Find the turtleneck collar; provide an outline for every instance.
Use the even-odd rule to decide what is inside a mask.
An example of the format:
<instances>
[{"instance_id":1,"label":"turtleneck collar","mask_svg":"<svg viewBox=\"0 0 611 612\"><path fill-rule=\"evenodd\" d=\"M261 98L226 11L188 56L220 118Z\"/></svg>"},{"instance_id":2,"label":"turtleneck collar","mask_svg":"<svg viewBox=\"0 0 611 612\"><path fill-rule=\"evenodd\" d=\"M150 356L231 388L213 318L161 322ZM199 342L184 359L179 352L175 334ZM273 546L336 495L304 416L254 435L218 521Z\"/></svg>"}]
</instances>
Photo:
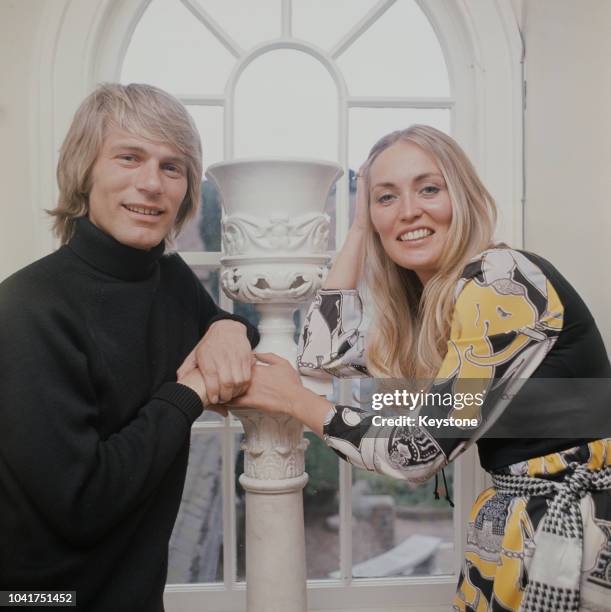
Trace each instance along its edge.
<instances>
[{"instance_id":1,"label":"turtleneck collar","mask_svg":"<svg viewBox=\"0 0 611 612\"><path fill-rule=\"evenodd\" d=\"M147 251L130 247L120 243L97 227L86 217L76 219L76 226L74 235L67 245L77 256L99 271L116 278L128 281L144 280L151 275L157 262L164 252L165 245L163 241L152 249Z\"/></svg>"}]
</instances>

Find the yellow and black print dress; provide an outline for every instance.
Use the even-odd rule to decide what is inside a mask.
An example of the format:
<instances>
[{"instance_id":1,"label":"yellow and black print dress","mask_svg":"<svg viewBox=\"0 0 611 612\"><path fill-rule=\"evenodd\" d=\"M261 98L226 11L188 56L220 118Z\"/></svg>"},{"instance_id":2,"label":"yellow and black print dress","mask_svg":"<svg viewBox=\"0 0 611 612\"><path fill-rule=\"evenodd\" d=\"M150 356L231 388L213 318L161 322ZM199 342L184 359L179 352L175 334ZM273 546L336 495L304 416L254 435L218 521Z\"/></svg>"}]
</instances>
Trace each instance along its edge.
<instances>
[{"instance_id":1,"label":"yellow and black print dress","mask_svg":"<svg viewBox=\"0 0 611 612\"><path fill-rule=\"evenodd\" d=\"M446 408L446 416L476 417L482 425L451 438L438 436L428 428L416 426L373 427L373 411L335 404L325 420L324 433L327 444L353 465L418 484L428 479L476 440L482 466L491 474L495 486L482 493L474 504L468 529L467 549L452 609L474 611L611 610L611 442L602 435L569 438L480 437L490 424L510 409L526 379L611 378L611 367L600 335L589 310L572 287L548 262L532 253L497 247L481 254L466 267L455 289L455 304L446 356L435 378L456 393L463 388L473 394L473 384L480 385L487 398L482 407L458 411L453 407ZM307 315L299 343L298 367L304 375L348 377L367 376L362 303L356 290L320 290ZM538 405L529 407L529 419L546 418L538 415ZM579 407L586 411L601 411L601 403ZM547 410L539 413L549 415L554 397L547 399Z\"/></svg>"}]
</instances>

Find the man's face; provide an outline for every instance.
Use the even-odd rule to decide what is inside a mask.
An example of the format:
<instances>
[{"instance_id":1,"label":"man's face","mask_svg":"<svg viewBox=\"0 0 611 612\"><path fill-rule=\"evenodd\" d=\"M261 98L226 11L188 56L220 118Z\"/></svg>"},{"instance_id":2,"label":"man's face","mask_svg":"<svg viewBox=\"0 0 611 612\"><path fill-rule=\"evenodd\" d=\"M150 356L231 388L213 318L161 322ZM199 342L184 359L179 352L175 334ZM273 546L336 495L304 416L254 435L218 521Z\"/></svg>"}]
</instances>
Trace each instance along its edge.
<instances>
[{"instance_id":1,"label":"man's face","mask_svg":"<svg viewBox=\"0 0 611 612\"><path fill-rule=\"evenodd\" d=\"M186 158L171 145L152 141L118 129L108 131L92 170L92 184L89 196L89 218L92 223L124 245L145 250L151 249L162 241L173 228L177 214L186 194L188 184Z\"/></svg>"}]
</instances>

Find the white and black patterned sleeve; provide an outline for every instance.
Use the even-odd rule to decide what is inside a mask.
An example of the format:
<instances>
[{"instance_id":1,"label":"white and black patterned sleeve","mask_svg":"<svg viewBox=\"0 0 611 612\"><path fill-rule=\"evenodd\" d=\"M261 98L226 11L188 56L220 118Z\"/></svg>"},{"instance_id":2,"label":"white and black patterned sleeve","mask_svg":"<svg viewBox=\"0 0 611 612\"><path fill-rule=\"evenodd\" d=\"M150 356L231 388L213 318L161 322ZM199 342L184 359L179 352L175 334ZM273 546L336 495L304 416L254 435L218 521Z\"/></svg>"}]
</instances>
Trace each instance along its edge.
<instances>
[{"instance_id":1,"label":"white and black patterned sleeve","mask_svg":"<svg viewBox=\"0 0 611 612\"><path fill-rule=\"evenodd\" d=\"M335 405L327 413L324 425L324 440L340 457L357 467L389 476L415 484L424 482L448 463L447 456L435 437L425 428L404 426L372 427L372 419L376 413L351 406Z\"/></svg>"},{"instance_id":2,"label":"white and black patterned sleeve","mask_svg":"<svg viewBox=\"0 0 611 612\"><path fill-rule=\"evenodd\" d=\"M421 405L419 415L445 418L454 417L473 418L479 424L474 428L456 428L448 438L417 420L414 426L376 426L374 416L380 412L341 405L333 406L326 416L323 432L326 443L343 458L358 467L388 475L416 484L425 481L474 442L500 416L526 379L534 372L554 345L562 329L564 308L551 282L538 267L519 252L508 249L494 249L484 253L466 267L456 287L453 317L446 355L436 376L433 391L448 391L454 399L459 392L482 393L485 398L481 405L466 407L453 404L436 408Z\"/></svg>"},{"instance_id":3,"label":"white and black patterned sleeve","mask_svg":"<svg viewBox=\"0 0 611 612\"><path fill-rule=\"evenodd\" d=\"M328 289L319 291L308 311L299 341L297 363L300 372L307 376L348 378L368 376L364 355L365 351L364 332L361 328L363 321L363 312L362 303L357 290L334 290Z\"/></svg>"}]
</instances>

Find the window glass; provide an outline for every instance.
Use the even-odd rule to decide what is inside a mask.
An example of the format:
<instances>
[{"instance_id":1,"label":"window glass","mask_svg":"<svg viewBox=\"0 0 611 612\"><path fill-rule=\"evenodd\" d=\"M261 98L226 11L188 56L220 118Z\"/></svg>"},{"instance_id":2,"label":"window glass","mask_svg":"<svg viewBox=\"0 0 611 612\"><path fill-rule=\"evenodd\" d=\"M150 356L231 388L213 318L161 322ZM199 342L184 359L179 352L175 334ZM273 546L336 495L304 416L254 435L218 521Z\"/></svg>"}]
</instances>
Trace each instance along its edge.
<instances>
[{"instance_id":1,"label":"window glass","mask_svg":"<svg viewBox=\"0 0 611 612\"><path fill-rule=\"evenodd\" d=\"M220 294L219 276L220 276L218 268L211 268L208 266L196 265L192 265L191 268L214 301L217 305L219 304Z\"/></svg>"},{"instance_id":2,"label":"window glass","mask_svg":"<svg viewBox=\"0 0 611 612\"><path fill-rule=\"evenodd\" d=\"M223 130L224 112L223 108L214 106L204 106L188 105L187 108L194 120L199 132L201 139L204 169L208 166L223 160L224 156Z\"/></svg>"},{"instance_id":3,"label":"window glass","mask_svg":"<svg viewBox=\"0 0 611 612\"><path fill-rule=\"evenodd\" d=\"M281 0L236 0L196 0L199 5L209 14L212 19L225 30L236 43L245 50L263 41L280 36L281 18Z\"/></svg>"},{"instance_id":4,"label":"window glass","mask_svg":"<svg viewBox=\"0 0 611 612\"><path fill-rule=\"evenodd\" d=\"M306 454L305 469L310 477L304 491L304 510L307 579L325 579L339 569L339 473L338 458L319 437L308 431L304 437L310 442Z\"/></svg>"},{"instance_id":5,"label":"window glass","mask_svg":"<svg viewBox=\"0 0 611 612\"><path fill-rule=\"evenodd\" d=\"M398 0L337 59L346 80L350 95L359 96L445 96L451 95L446 65L439 42L427 18L414 0Z\"/></svg>"},{"instance_id":6,"label":"window glass","mask_svg":"<svg viewBox=\"0 0 611 612\"><path fill-rule=\"evenodd\" d=\"M236 89L235 118L235 157L306 157L333 160L337 159L338 120L336 87L328 72L317 60L305 53L293 50L280 49L265 54L252 62L241 76Z\"/></svg>"},{"instance_id":7,"label":"window glass","mask_svg":"<svg viewBox=\"0 0 611 612\"><path fill-rule=\"evenodd\" d=\"M377 4L379 0L294 0L292 7L292 25L293 35L297 38L306 40L324 49L331 50L350 30L370 10Z\"/></svg>"},{"instance_id":8,"label":"window glass","mask_svg":"<svg viewBox=\"0 0 611 612\"><path fill-rule=\"evenodd\" d=\"M223 511L221 482L222 454L222 441L220 432L204 432L193 431L192 436L188 467L182 500L169 545L168 584L197 583L214 583L223 581Z\"/></svg>"},{"instance_id":9,"label":"window glass","mask_svg":"<svg viewBox=\"0 0 611 612\"><path fill-rule=\"evenodd\" d=\"M354 468L352 495L353 563L352 574L354 578L383 578L405 576L454 574L454 536L453 511L445 497L445 487L440 473L438 486L439 500L434 497L434 479L414 489L399 480ZM453 468L453 463L445 469L447 486L452 494Z\"/></svg>"},{"instance_id":10,"label":"window glass","mask_svg":"<svg viewBox=\"0 0 611 612\"><path fill-rule=\"evenodd\" d=\"M239 483L238 478L244 471L244 452L240 447L245 437L244 433L235 434L235 441L236 457L234 475L235 473L235 493L236 503L235 507L236 533L236 558L237 562L236 575L238 581L245 581L246 577L246 510L245 491Z\"/></svg>"},{"instance_id":11,"label":"window glass","mask_svg":"<svg viewBox=\"0 0 611 612\"><path fill-rule=\"evenodd\" d=\"M326 579L339 568L339 532L338 457L314 434L309 432L303 435L310 442L306 455L306 471L310 477L303 493L306 554L306 571L308 579ZM239 581L245 581L245 493L237 479L243 471L244 451L238 449L235 472L236 476L237 576ZM244 434L236 434L236 450L244 438Z\"/></svg>"},{"instance_id":12,"label":"window glass","mask_svg":"<svg viewBox=\"0 0 611 612\"><path fill-rule=\"evenodd\" d=\"M450 134L450 111L446 109L416 109L408 108L404 109L390 108L351 108L349 118L349 163L350 167L357 170L365 160L372 146L383 136L393 131L404 129L415 123L430 125L446 133Z\"/></svg>"},{"instance_id":13,"label":"window glass","mask_svg":"<svg viewBox=\"0 0 611 612\"><path fill-rule=\"evenodd\" d=\"M176 241L176 248L181 251L220 251L220 228L221 212L220 201L215 185L204 179L201 186L201 198L194 217L186 223ZM223 108L208 106L189 106L188 109L194 119L198 129L202 143L204 168L223 159Z\"/></svg>"},{"instance_id":14,"label":"window glass","mask_svg":"<svg viewBox=\"0 0 611 612\"><path fill-rule=\"evenodd\" d=\"M134 32L126 53L121 74L121 83L135 82L152 84L175 94L183 93L194 94L217 94L223 92L226 80L234 64L234 58L212 34L209 30L192 15L179 0L153 0L146 9Z\"/></svg>"}]
</instances>

